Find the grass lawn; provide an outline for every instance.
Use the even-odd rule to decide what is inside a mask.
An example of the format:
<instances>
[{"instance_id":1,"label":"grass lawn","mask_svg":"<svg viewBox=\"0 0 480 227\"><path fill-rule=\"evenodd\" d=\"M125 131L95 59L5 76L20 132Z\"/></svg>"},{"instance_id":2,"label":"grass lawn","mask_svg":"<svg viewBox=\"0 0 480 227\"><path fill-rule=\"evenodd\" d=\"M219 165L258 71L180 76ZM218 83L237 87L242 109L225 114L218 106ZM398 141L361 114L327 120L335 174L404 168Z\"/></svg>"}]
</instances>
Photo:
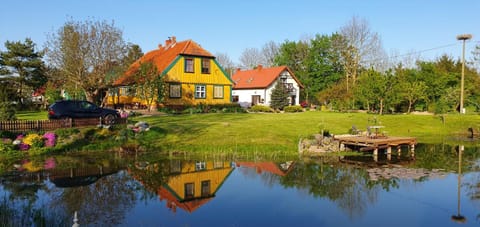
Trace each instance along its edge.
<instances>
[{"instance_id":1,"label":"grass lawn","mask_svg":"<svg viewBox=\"0 0 480 227\"><path fill-rule=\"evenodd\" d=\"M16 113L16 115L17 119L22 120L48 120L47 111L23 111Z\"/></svg>"},{"instance_id":2,"label":"grass lawn","mask_svg":"<svg viewBox=\"0 0 480 227\"><path fill-rule=\"evenodd\" d=\"M263 152L280 151L294 154L297 150L299 139L309 137L323 130L327 130L332 134L346 134L354 124L358 130L365 131L368 125L381 125L385 127L381 129L391 136L408 136L417 137L419 143L440 143L452 135L464 134L468 133L468 128L472 127L478 130L480 126L480 115L464 115L454 114L446 116L446 123L444 124L439 116L425 115L377 115L362 113L342 113L309 111L300 113L283 113L219 114L205 114L158 116L143 116L131 118L134 121L147 121L151 126L151 130L143 135L142 142L152 147L168 151L185 151L208 152L217 151L224 152ZM17 113L17 118L25 120L47 119L46 111L40 112L27 112Z\"/></svg>"},{"instance_id":3,"label":"grass lawn","mask_svg":"<svg viewBox=\"0 0 480 227\"><path fill-rule=\"evenodd\" d=\"M367 125L380 125L384 126L383 130L390 136L408 136L417 137L420 143L438 143L444 141L446 137L467 133L469 127L480 128L480 115L448 115L444 125L439 116L423 115L375 115L363 113L337 113L312 111L310 112L277 114L273 113L235 114L206 114L144 117L134 118L134 120L145 121L151 124L153 132L145 134L145 139L152 145L162 147L168 150L193 151L233 151L237 152L250 151L296 151L299 139L307 137L320 132L321 129L327 130L332 134L346 134L353 124L360 130L366 130Z\"/></svg>"}]
</instances>

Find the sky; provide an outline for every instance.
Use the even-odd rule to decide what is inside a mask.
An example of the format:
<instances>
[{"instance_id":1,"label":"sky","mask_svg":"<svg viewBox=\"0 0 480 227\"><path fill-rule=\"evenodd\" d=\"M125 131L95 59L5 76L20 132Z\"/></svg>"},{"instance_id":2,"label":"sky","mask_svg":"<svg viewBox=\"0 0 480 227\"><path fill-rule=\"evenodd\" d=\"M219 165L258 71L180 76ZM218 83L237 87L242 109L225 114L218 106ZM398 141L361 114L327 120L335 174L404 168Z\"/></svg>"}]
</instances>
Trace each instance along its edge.
<instances>
[{"instance_id":1,"label":"sky","mask_svg":"<svg viewBox=\"0 0 480 227\"><path fill-rule=\"evenodd\" d=\"M234 1L224 0L103 0L0 0L0 50L5 51L4 42L9 41L22 41L30 37L37 45L38 49L43 48L49 34L54 33L68 21L103 20L114 23L116 27L123 31L123 38L127 42L139 45L145 53L156 48L171 36L176 36L178 41L191 39L213 54L222 53L228 55L233 62L238 63L242 52L248 48L261 48L270 41L280 44L286 41L296 41L317 35L330 35L338 31L354 17L367 20L371 31L379 34L386 53L392 56L408 57L410 53L415 52L414 57L420 57L425 60L434 60L444 54L460 60L462 51L462 42L455 39L458 34L473 34L473 39L466 42L466 59L471 58L471 52L476 45L480 45L480 0L329 0L277 0L273 1L261 0L238 0Z\"/></svg>"}]
</instances>

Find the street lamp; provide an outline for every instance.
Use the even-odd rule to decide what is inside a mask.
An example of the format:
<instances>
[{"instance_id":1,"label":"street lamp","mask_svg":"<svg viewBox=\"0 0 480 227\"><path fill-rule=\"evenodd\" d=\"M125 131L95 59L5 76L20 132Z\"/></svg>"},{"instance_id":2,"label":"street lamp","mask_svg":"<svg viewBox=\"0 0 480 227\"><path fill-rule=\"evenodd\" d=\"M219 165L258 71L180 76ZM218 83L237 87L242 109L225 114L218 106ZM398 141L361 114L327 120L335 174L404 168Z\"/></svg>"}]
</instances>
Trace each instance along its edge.
<instances>
[{"instance_id":1,"label":"street lamp","mask_svg":"<svg viewBox=\"0 0 480 227\"><path fill-rule=\"evenodd\" d=\"M457 35L457 40L461 40L463 41L462 58L462 66L461 81L461 85L460 104L460 113L463 114L465 113L463 106L464 100L464 76L465 58L465 41L471 39L473 35L469 34L460 34L462 35Z\"/></svg>"}]
</instances>

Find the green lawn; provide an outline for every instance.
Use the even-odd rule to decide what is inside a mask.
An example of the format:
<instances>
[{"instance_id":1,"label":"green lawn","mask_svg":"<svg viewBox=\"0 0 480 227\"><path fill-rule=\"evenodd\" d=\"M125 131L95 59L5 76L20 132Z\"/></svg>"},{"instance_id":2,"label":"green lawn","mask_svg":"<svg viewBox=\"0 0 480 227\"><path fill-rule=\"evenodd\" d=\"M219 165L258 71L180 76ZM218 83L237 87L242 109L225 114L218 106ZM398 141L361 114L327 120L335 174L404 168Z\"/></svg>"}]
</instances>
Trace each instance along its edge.
<instances>
[{"instance_id":1,"label":"green lawn","mask_svg":"<svg viewBox=\"0 0 480 227\"><path fill-rule=\"evenodd\" d=\"M382 130L391 136L408 136L417 137L420 143L439 143L453 135L464 134L468 133L468 128L472 127L476 129L480 129L480 115L461 115L457 114L447 115L445 125L439 116L425 115L377 115L362 113L342 113L309 111L301 113L283 113L215 114L176 115L164 116L138 117L131 118L134 121L147 121L151 126L151 130L143 135L142 142L152 147L170 151L192 151L261 152L280 151L289 153L297 150L298 139L308 137L320 132L322 129L327 130L332 134L346 134L354 124L357 129L365 131L368 125L383 125ZM47 119L46 111L40 112L25 112L16 114L18 119Z\"/></svg>"},{"instance_id":2,"label":"green lawn","mask_svg":"<svg viewBox=\"0 0 480 227\"><path fill-rule=\"evenodd\" d=\"M361 113L338 113L311 111L312 112L276 114L272 113L238 114L209 114L162 116L135 118L150 123L153 131L144 137L150 144L171 150L192 151L209 151L213 150L230 151L296 151L299 139L307 137L319 132L322 128L333 134L345 134L354 125L361 130L366 130L367 125L375 124L384 126L383 130L390 136L410 136L417 137L419 142L437 143L452 135L465 134L469 127L480 128L480 115L448 115L444 125L439 116L409 115L376 115Z\"/></svg>"},{"instance_id":3,"label":"green lawn","mask_svg":"<svg viewBox=\"0 0 480 227\"><path fill-rule=\"evenodd\" d=\"M47 115L47 111L24 111L16 113L16 116L18 120L46 120L48 119Z\"/></svg>"}]
</instances>

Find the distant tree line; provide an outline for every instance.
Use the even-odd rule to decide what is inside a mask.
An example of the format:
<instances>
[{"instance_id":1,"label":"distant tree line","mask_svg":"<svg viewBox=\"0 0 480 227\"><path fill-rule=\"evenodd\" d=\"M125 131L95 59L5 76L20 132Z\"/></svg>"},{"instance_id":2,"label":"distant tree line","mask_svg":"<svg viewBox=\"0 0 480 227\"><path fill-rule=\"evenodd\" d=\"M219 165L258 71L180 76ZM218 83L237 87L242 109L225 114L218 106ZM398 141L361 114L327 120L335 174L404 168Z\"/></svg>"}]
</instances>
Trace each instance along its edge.
<instances>
[{"instance_id":1,"label":"distant tree line","mask_svg":"<svg viewBox=\"0 0 480 227\"><path fill-rule=\"evenodd\" d=\"M268 49L270 51L261 51L254 48L248 48L241 55L239 68L251 68L259 64L270 66L286 65L292 70L305 87L301 92L301 99L316 105L323 105L333 110L343 111L352 110L364 110L381 114L386 113L409 113L413 111L427 111L437 113L445 113L459 111L460 98L461 59L455 60L446 54L433 61L424 61L417 58L412 65L410 58L403 61L392 61L383 49L379 35L369 29L368 23L364 20L355 17L337 32L330 35L319 35L298 41L291 41L287 40L279 44L271 42L267 43L262 50ZM464 105L471 111L480 111L480 81L479 72L474 68L480 64L480 45L477 45L472 53L474 57L472 62L467 62L465 69ZM271 62L267 62L265 56L270 56Z\"/></svg>"}]
</instances>

